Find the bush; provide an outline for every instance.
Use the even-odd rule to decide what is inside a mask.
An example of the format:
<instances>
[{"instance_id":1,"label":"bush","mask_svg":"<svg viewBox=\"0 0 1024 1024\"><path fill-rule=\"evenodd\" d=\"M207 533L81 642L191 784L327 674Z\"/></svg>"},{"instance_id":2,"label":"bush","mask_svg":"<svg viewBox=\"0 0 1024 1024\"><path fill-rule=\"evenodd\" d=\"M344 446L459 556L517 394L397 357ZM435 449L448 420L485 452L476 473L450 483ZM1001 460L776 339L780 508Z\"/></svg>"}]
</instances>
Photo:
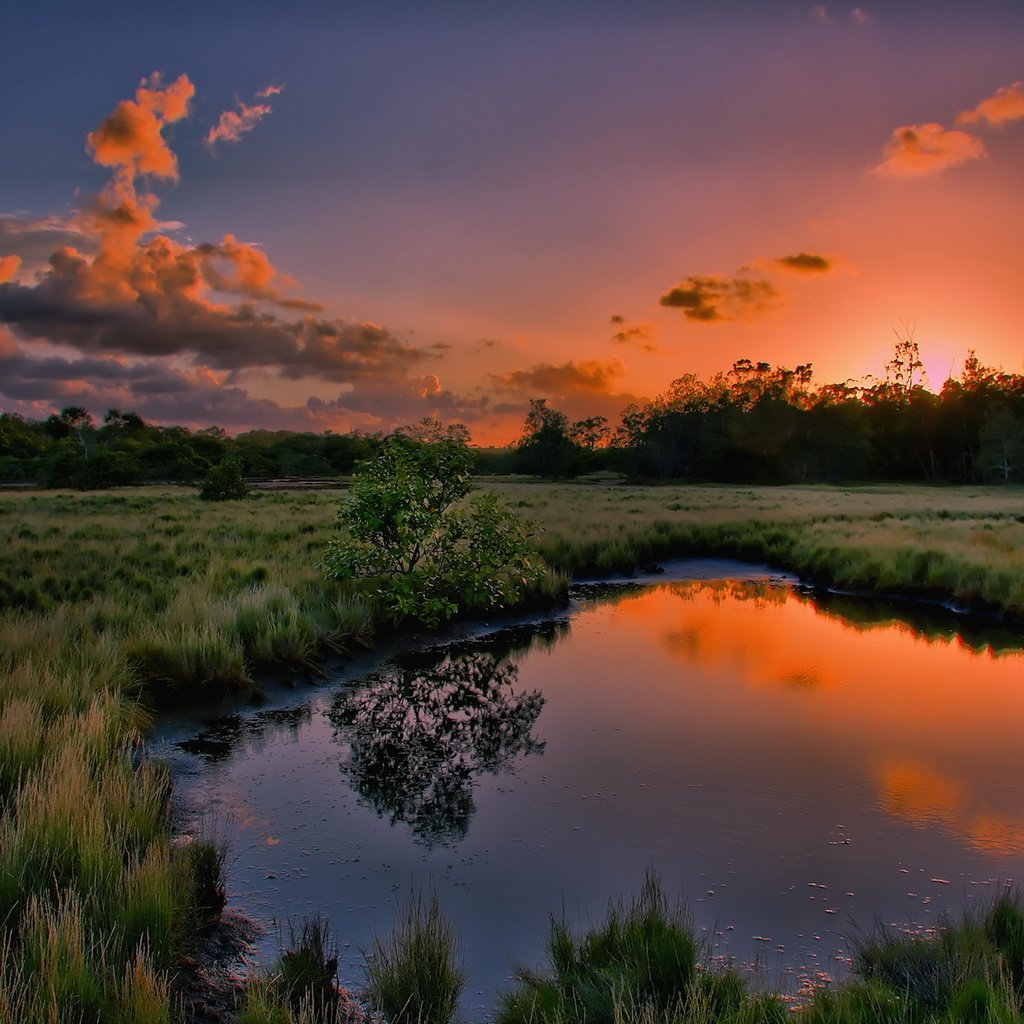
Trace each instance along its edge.
<instances>
[{"instance_id":1,"label":"bush","mask_svg":"<svg viewBox=\"0 0 1024 1024\"><path fill-rule=\"evenodd\" d=\"M249 489L242 474L242 468L238 459L226 458L213 467L201 486L199 493L200 499L207 501L218 501L243 499L248 495Z\"/></svg>"},{"instance_id":2,"label":"bush","mask_svg":"<svg viewBox=\"0 0 1024 1024\"><path fill-rule=\"evenodd\" d=\"M543 577L545 568L527 544L527 533L521 521L492 495L482 496L465 507L455 507L468 493L472 456L463 439L451 436L428 442L394 436L385 442L378 457L362 465L339 515L348 531L346 540L330 542L320 565L327 577L338 580L369 579L380 581L377 596L394 622L413 617L432 627L466 609L503 607L516 602L524 591Z\"/></svg>"}]
</instances>

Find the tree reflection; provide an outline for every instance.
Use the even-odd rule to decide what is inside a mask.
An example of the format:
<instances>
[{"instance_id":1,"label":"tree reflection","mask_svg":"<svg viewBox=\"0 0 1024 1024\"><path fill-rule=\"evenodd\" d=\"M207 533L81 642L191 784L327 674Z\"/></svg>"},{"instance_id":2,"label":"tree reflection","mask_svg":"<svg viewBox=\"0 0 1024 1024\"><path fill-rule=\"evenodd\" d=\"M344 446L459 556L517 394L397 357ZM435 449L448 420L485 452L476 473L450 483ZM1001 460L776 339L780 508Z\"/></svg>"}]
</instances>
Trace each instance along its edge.
<instances>
[{"instance_id":1,"label":"tree reflection","mask_svg":"<svg viewBox=\"0 0 1024 1024\"><path fill-rule=\"evenodd\" d=\"M519 756L543 752L544 744L533 736L533 729L545 700L539 691L514 692L518 666L493 650L422 652L371 676L364 686L339 696L330 714L339 739L349 744L348 757L341 765L358 794L384 817L407 824L418 839L429 844L455 842L465 836L475 808L473 796L474 775L482 772L497 773L509 770Z\"/></svg>"}]
</instances>

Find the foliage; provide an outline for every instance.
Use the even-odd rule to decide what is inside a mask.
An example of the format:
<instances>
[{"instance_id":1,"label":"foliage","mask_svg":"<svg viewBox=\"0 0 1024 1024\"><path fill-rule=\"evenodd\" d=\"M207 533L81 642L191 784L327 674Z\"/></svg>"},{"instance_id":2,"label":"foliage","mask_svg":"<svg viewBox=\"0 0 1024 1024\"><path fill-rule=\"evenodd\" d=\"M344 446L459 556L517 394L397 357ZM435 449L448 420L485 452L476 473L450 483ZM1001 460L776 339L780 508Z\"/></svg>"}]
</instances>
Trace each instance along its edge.
<instances>
[{"instance_id":1,"label":"foliage","mask_svg":"<svg viewBox=\"0 0 1024 1024\"><path fill-rule=\"evenodd\" d=\"M884 1013L848 1012L843 1018L851 1021L940 1019L967 1024L1009 1024L1020 1019L1020 1008L1024 994L1021 957L1024 953L1024 904L1019 892L1008 892L995 899L983 912L966 915L959 923L944 918L935 937L897 936L883 929L853 945L853 971L862 983L844 987L835 996L848 1001L861 990L872 993L875 1008L888 1007ZM818 1024L819 1017L838 1019L835 1013L816 1015L811 1011L812 1024Z\"/></svg>"},{"instance_id":2,"label":"foliage","mask_svg":"<svg viewBox=\"0 0 1024 1024\"><path fill-rule=\"evenodd\" d=\"M267 493L259 501L212 503L198 517L192 488L153 487L108 493L0 492L0 796L0 1020L16 1024L75 1018L74 1001L100 1002L103 1021L166 1021L170 1015L167 981L192 927L218 904L217 849L173 844L167 773L139 757L139 737L156 694L172 690L186 703L205 699L213 685L239 686L264 660L299 670L318 650L358 643L381 621L382 610L358 591L362 580L327 587L312 563L335 519L338 492ZM788 565L816 578L846 581L851 586L940 596L1024 615L1024 535L1018 487L649 487L511 482L491 486L542 535L545 557L565 572L609 571L676 554L741 554ZM1024 930L1020 905L1013 901L979 917L970 933L955 931L956 964L981 963L989 980L950 1009L964 1016L1005 1008L1007 983L1019 988L1024 969ZM972 646L1019 644L1019 632L976 624L965 636ZM502 753L485 728L471 746L478 767ZM725 1024L774 1024L745 1005ZM211 450L224 441L204 434Z\"/></svg>"},{"instance_id":3,"label":"foliage","mask_svg":"<svg viewBox=\"0 0 1024 1024\"><path fill-rule=\"evenodd\" d=\"M564 922L552 918L547 948L547 970L541 974L521 967L516 973L517 987L502 997L495 1024L617 1024L624 1012L634 1013L643 1006L662 1014L696 996L698 946L688 917L679 906L671 906L655 877L649 874L639 895L629 906L613 903L603 924L575 937ZM721 1001L731 1010L742 998L742 982L738 994L732 982L723 982L713 991L707 984L700 993L705 1001ZM727 985L735 994L726 995Z\"/></svg>"},{"instance_id":4,"label":"foliage","mask_svg":"<svg viewBox=\"0 0 1024 1024\"><path fill-rule=\"evenodd\" d=\"M368 1004L382 1014L387 1024L449 1024L455 1017L466 978L457 938L444 916L435 894L432 890L428 898L417 892L409 895L387 937L375 937L370 950L364 952L366 977L365 997Z\"/></svg>"},{"instance_id":5,"label":"foliage","mask_svg":"<svg viewBox=\"0 0 1024 1024\"><path fill-rule=\"evenodd\" d=\"M524 473L552 480L619 471L634 479L771 484L878 480L959 483L1010 483L1024 481L1024 375L987 367L970 351L958 378L948 378L936 393L926 389L922 356L909 325L901 326L881 377L815 385L811 363L788 367L743 358L705 380L684 372L650 402L624 408L616 424L594 415L574 422L543 398L532 399L519 440L509 449L478 450L467 457L465 471L493 474ZM396 442L407 447L464 446L469 431L462 425L446 427L430 420L391 436L254 430L232 437L216 426L197 430L148 424L134 412L109 409L99 427L85 408L70 406L40 422L0 412L0 481L93 489L147 482L195 482L227 457L238 459L247 478L331 478L350 473Z\"/></svg>"},{"instance_id":6,"label":"foliage","mask_svg":"<svg viewBox=\"0 0 1024 1024\"><path fill-rule=\"evenodd\" d=\"M240 461L226 457L212 469L204 481L199 491L199 498L206 501L238 500L245 498L250 491L243 476Z\"/></svg>"},{"instance_id":7,"label":"foliage","mask_svg":"<svg viewBox=\"0 0 1024 1024\"><path fill-rule=\"evenodd\" d=\"M238 1024L342 1024L365 1021L365 1014L353 1004L348 995L337 983L338 951L326 920L318 915L303 921L298 928L289 922L289 942L274 966L251 977L246 987L245 1001L238 1018Z\"/></svg>"},{"instance_id":8,"label":"foliage","mask_svg":"<svg viewBox=\"0 0 1024 1024\"><path fill-rule=\"evenodd\" d=\"M393 621L412 617L433 626L463 610L502 607L515 603L526 589L539 580L545 571L527 544L527 532L521 521L492 495L484 495L460 507L456 504L468 495L472 456L462 436L446 436L422 442L398 436L385 441L378 456L361 467L339 515L348 533L344 540L329 542L321 564L325 575L336 580L369 579L381 582L376 594Z\"/></svg>"}]
</instances>

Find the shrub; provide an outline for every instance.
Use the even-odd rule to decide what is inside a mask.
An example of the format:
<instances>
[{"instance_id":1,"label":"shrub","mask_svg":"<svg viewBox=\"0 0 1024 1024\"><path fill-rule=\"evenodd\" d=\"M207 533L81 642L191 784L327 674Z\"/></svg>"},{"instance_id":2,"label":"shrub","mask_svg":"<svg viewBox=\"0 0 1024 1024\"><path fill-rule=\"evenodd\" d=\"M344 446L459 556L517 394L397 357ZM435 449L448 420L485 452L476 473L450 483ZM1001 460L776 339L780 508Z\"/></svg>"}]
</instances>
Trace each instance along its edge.
<instances>
[{"instance_id":1,"label":"shrub","mask_svg":"<svg viewBox=\"0 0 1024 1024\"><path fill-rule=\"evenodd\" d=\"M396 437L385 442L378 457L362 466L339 513L348 535L344 540L330 542L320 565L324 573L333 580L370 579L379 581L378 598L394 622L413 617L432 627L465 609L508 606L545 575L543 565L530 549L524 525L493 494L480 497L465 507L455 507L469 493L469 470L472 457L463 439L451 437L417 442Z\"/></svg>"},{"instance_id":2,"label":"shrub","mask_svg":"<svg viewBox=\"0 0 1024 1024\"><path fill-rule=\"evenodd\" d=\"M200 499L207 501L219 501L243 499L248 495L249 489L242 474L242 468L239 460L227 458L213 467L204 481L199 492Z\"/></svg>"}]
</instances>

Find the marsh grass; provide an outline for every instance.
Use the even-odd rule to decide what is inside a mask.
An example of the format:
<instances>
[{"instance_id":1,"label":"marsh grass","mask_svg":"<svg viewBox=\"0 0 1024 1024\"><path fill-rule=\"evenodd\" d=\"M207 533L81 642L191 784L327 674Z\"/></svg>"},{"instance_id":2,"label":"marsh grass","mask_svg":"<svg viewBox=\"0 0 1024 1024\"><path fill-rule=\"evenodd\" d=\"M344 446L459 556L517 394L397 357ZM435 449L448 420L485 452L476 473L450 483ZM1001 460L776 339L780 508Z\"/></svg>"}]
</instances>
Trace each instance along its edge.
<instances>
[{"instance_id":1,"label":"marsh grass","mask_svg":"<svg viewBox=\"0 0 1024 1024\"><path fill-rule=\"evenodd\" d=\"M639 895L629 904L612 904L603 923L575 936L566 923L552 917L546 949L546 969L539 972L520 968L515 975L517 986L502 997L495 1019L498 1024L617 1024L623 1015L635 1016L646 1008L659 1017L679 1010L687 1002L701 1003L719 1013L742 1003L743 987L741 980L733 996L732 975L698 977L699 949L689 917L680 905L670 905L656 878L649 875Z\"/></svg>"},{"instance_id":2,"label":"marsh grass","mask_svg":"<svg viewBox=\"0 0 1024 1024\"><path fill-rule=\"evenodd\" d=\"M169 781L159 768L138 760L138 740L156 701L195 702L247 685L261 665L307 672L322 652L370 642L381 616L372 590L325 581L316 567L328 539L338 535L338 491L259 494L244 502L200 503L190 489L146 488L99 495L61 492L0 493L0 865L0 1021L165 1021L168 1014L165 971L185 945L190 929L215 917L223 897L219 879L222 857L214 848L173 846L168 811ZM764 561L843 587L949 599L973 607L1024 616L1024 518L1018 489L913 487L817 488L640 487L503 481L477 485L496 492L525 517L551 570L526 599L543 602L563 596L570 576L627 570L653 559L690 555L728 555ZM1024 970L1024 942L1009 911L985 926L1007 946L999 962L1018 990ZM942 1012L1002 1015L1000 978L984 976L992 997L976 992ZM651 1004L619 999L614 1012L630 1022L655 1012ZM658 1017L697 1012L697 987L687 1007L658 1008ZM701 988L704 1007L717 1006L721 991ZM316 1010L277 1005L289 1020ZM452 966L441 989L453 987L458 973ZM748 999L739 1011L759 1020ZM66 966L66 980L55 977L53 964ZM424 993L417 1014L434 1005Z\"/></svg>"},{"instance_id":3,"label":"marsh grass","mask_svg":"<svg viewBox=\"0 0 1024 1024\"><path fill-rule=\"evenodd\" d=\"M1021 1021L1024 1002L1024 905L1020 892L1006 892L982 910L965 915L958 923L945 918L932 936L895 935L882 927L853 943L853 970L859 982L839 988L831 997L820 993L811 1009L814 1024L829 1024L834 1021L893 1020L959 1022L963 1024L1008 1024Z\"/></svg>"},{"instance_id":4,"label":"marsh grass","mask_svg":"<svg viewBox=\"0 0 1024 1024\"><path fill-rule=\"evenodd\" d=\"M275 966L254 975L247 986L244 1004L237 1018L238 1024L345 1024L365 1021L365 1016L337 984L338 952L327 922L319 916L313 916L297 926L289 924L289 943L281 953Z\"/></svg>"},{"instance_id":5,"label":"marsh grass","mask_svg":"<svg viewBox=\"0 0 1024 1024\"><path fill-rule=\"evenodd\" d=\"M455 1019L466 978L460 946L455 933L442 912L435 892L427 894L412 892L399 910L391 931L386 936L376 936L370 949L364 952L366 979L365 998L369 1006L383 1015L388 1024L449 1024Z\"/></svg>"}]
</instances>

